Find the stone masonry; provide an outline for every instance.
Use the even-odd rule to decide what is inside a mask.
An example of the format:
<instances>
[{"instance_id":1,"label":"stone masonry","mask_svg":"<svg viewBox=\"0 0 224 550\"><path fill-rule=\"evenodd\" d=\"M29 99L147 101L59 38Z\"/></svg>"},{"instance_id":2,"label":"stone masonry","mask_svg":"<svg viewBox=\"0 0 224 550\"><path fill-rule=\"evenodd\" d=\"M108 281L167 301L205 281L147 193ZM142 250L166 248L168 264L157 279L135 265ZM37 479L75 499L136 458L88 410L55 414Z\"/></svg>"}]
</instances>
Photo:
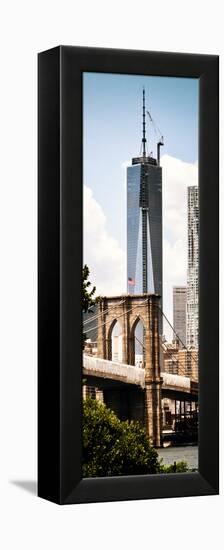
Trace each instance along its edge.
<instances>
[{"instance_id":1,"label":"stone masonry","mask_svg":"<svg viewBox=\"0 0 224 550\"><path fill-rule=\"evenodd\" d=\"M128 295L112 297L101 297L98 306L99 317L98 318L98 338L97 345L99 358L112 360L112 331L116 321L119 321L122 331L122 362L130 365L134 365L135 357L135 329L139 320L142 321L145 331L145 378L144 401L144 422L146 431L154 446L159 447L161 442L161 424L162 420L161 405L161 391L162 379L160 375L159 348L159 334L158 330L159 320L159 295L153 294L143 294L139 295Z\"/></svg>"}]
</instances>

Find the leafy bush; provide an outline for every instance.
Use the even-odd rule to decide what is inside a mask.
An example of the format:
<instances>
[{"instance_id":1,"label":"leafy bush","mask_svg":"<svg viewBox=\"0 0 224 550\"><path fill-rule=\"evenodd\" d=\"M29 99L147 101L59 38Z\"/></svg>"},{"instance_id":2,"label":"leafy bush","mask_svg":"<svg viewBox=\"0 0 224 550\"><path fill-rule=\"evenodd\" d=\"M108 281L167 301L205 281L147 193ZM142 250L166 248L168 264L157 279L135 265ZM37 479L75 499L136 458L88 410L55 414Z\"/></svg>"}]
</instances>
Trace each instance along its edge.
<instances>
[{"instance_id":1,"label":"leafy bush","mask_svg":"<svg viewBox=\"0 0 224 550\"><path fill-rule=\"evenodd\" d=\"M83 477L131 475L159 473L160 464L158 458L158 454L150 444L145 432L138 422L120 421L115 414L103 404L93 399L89 398L83 402Z\"/></svg>"},{"instance_id":2,"label":"leafy bush","mask_svg":"<svg viewBox=\"0 0 224 550\"><path fill-rule=\"evenodd\" d=\"M137 421L120 421L114 412L106 407L103 403L91 398L87 398L83 403L83 477L90 477L154 474L159 473L178 473L187 471L187 463L183 461L175 463L171 465L162 465L163 461L158 459L158 454L152 446L144 430Z\"/></svg>"}]
</instances>

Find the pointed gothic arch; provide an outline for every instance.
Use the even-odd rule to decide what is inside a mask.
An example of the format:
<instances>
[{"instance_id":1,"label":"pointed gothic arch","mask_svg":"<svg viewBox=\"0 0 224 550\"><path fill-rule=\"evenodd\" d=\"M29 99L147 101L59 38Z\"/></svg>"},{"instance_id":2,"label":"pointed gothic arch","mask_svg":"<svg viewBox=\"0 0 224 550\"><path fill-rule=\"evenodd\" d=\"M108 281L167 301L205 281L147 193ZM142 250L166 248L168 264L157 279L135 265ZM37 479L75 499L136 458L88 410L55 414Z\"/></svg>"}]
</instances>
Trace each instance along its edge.
<instances>
[{"instance_id":1,"label":"pointed gothic arch","mask_svg":"<svg viewBox=\"0 0 224 550\"><path fill-rule=\"evenodd\" d=\"M120 329L121 335L122 333L122 327L120 321L119 323L119 319L115 318L111 322L107 332L107 359L110 360L114 359L113 356L113 351L114 344L113 339L115 336L113 333L116 327L116 326ZM118 363L119 361L119 349L118 351Z\"/></svg>"},{"instance_id":2,"label":"pointed gothic arch","mask_svg":"<svg viewBox=\"0 0 224 550\"><path fill-rule=\"evenodd\" d=\"M131 321L130 331L129 342L129 354L130 364L132 365L136 365L136 341L137 341L141 342L141 338L142 338L141 334L136 335L135 333L137 326L138 328L139 322L142 326L144 332L145 326L144 319L140 313L139 313L135 315Z\"/></svg>"}]
</instances>

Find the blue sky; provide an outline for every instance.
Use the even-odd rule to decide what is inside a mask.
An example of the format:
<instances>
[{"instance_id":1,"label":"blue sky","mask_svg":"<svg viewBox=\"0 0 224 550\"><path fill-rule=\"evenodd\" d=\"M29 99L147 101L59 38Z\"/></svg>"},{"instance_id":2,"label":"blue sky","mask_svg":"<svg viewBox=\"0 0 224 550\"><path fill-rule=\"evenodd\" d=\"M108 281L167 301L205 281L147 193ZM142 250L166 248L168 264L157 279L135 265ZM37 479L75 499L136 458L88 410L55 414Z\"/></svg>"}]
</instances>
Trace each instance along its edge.
<instances>
[{"instance_id":1,"label":"blue sky","mask_svg":"<svg viewBox=\"0 0 224 550\"><path fill-rule=\"evenodd\" d=\"M176 217L180 216L182 203L186 204L186 186L197 183L198 137L198 79L193 79L93 73L83 73L83 140L84 184L88 189L88 200L84 209L84 259L93 263L93 254L89 253L90 245L85 235L90 227L96 236L96 228L93 224L93 218L100 219L105 231L105 243L99 243L98 250L105 245L107 235L115 254L115 240L123 257L126 253L125 247L126 231L126 166L133 156L140 154L142 123L142 90L144 85L146 97L146 106L164 137L165 145L161 150L163 171L163 190L164 238L171 247L181 241L186 227L186 219L179 223L179 233L172 230ZM156 154L156 138L152 125L147 121L147 136L148 150ZM177 274L173 284L179 284L186 279L186 260L181 276ZM94 276L100 279L100 261L98 257L98 267L93 266ZM99 214L94 216L93 200ZM104 276L109 278L110 271ZM103 251L100 255L103 263ZM90 209L92 214L90 219ZM172 225L171 213L173 217Z\"/></svg>"},{"instance_id":2,"label":"blue sky","mask_svg":"<svg viewBox=\"0 0 224 550\"><path fill-rule=\"evenodd\" d=\"M198 79L138 76L96 73L84 73L83 79L84 83L84 183L93 189L95 198L101 203L108 218L108 226L120 240L120 230L111 218L111 209L116 211L118 219L123 216L120 189L123 184L124 176L121 164L139 154L141 142L142 116L142 89L145 85L146 101L146 107L151 113L165 140L165 144L162 152L187 162L195 162L198 157L197 121L198 115ZM155 136L152 126L147 124L147 138L149 150L156 151Z\"/></svg>"}]
</instances>

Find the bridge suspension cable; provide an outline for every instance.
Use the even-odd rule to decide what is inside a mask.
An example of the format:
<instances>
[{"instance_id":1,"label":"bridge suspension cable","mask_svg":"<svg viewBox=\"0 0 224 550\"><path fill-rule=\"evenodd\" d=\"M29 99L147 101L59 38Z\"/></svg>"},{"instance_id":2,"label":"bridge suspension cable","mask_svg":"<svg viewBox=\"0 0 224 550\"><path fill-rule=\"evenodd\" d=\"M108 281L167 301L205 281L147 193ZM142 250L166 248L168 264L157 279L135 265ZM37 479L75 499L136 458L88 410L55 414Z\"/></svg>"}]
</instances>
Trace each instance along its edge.
<instances>
[{"instance_id":1,"label":"bridge suspension cable","mask_svg":"<svg viewBox=\"0 0 224 550\"><path fill-rule=\"evenodd\" d=\"M130 312L134 309L140 307L142 307L147 301L147 299L137 304L128 310L124 312L120 315L116 317L116 320ZM100 328L105 325L112 321L109 319L110 320L106 321L105 322L100 324L99 326L97 325L93 327L92 327L86 331L85 330L85 334L86 334L98 328Z\"/></svg>"},{"instance_id":2,"label":"bridge suspension cable","mask_svg":"<svg viewBox=\"0 0 224 550\"><path fill-rule=\"evenodd\" d=\"M99 313L94 315L89 319L85 320L83 323L84 326L90 322L93 322L91 321L98 319L96 318L100 317L101 313ZM120 301L118 304L117 304L111 307L110 310L111 310L125 302L125 300ZM109 307L108 309L103 312L106 313L109 311Z\"/></svg>"},{"instance_id":3,"label":"bridge suspension cable","mask_svg":"<svg viewBox=\"0 0 224 550\"><path fill-rule=\"evenodd\" d=\"M175 335L179 341L183 346L186 351L189 351L178 335L173 328L172 324L170 322L164 313L159 306L156 306L160 311L163 315L166 320L173 331ZM137 336L135 336L135 338L139 343L142 347L143 351L144 350L146 349L143 343L139 340ZM192 360L198 368L198 362L194 357L192 354L191 357ZM166 349L165 351L171 356L173 357L173 351ZM181 373L184 377L184 371L185 373L184 367L181 367L180 370ZM164 352L163 346L162 345L160 341L160 346L163 352ZM178 369L179 371L179 366Z\"/></svg>"},{"instance_id":4,"label":"bridge suspension cable","mask_svg":"<svg viewBox=\"0 0 224 550\"><path fill-rule=\"evenodd\" d=\"M186 351L189 351L184 343L174 329L172 325L167 317L159 305L155 304L155 307L157 307L163 316L178 340ZM116 319L118 319L123 316L130 312L134 309L140 307L142 307L147 301L147 299L137 304L128 310L121 313ZM103 326L107 325L110 321L110 319L103 323L94 326L85 331L85 335L86 334ZM145 347L141 341L135 336L135 339L139 342L141 346L145 349ZM192 359L196 366L198 367L198 362L192 355ZM109 309L114 309L118 305L120 305L126 301L124 300L123 299L120 303L113 307ZM95 321L99 316L100 318L101 313L100 313L93 317ZM172 354L174 353L167 349L166 352L170 353L168 354ZM110 310L107 308L104 313L106 313ZM93 320L93 318L89 320L86 321L89 322ZM160 344L160 345L163 350L161 343Z\"/></svg>"},{"instance_id":5,"label":"bridge suspension cable","mask_svg":"<svg viewBox=\"0 0 224 550\"><path fill-rule=\"evenodd\" d=\"M178 374L183 376L187 376L186 375L184 367L179 368L179 364L178 366ZM143 343L139 340L137 336L135 336L135 338L139 343L142 347L143 351L144 350L146 349ZM166 351L169 355L170 353L171 359L173 356L173 352L171 350L167 349ZM163 352L164 352L163 346L162 345L160 341L160 347ZM174 361L177 362L177 361L178 360Z\"/></svg>"},{"instance_id":6,"label":"bridge suspension cable","mask_svg":"<svg viewBox=\"0 0 224 550\"><path fill-rule=\"evenodd\" d=\"M181 343L183 347L186 351L190 351L184 343L176 332L169 320L159 305L155 304L155 305L160 311L163 316L169 325L175 335L180 343ZM192 360L196 363L194 364L198 365L198 361L192 355Z\"/></svg>"}]
</instances>

